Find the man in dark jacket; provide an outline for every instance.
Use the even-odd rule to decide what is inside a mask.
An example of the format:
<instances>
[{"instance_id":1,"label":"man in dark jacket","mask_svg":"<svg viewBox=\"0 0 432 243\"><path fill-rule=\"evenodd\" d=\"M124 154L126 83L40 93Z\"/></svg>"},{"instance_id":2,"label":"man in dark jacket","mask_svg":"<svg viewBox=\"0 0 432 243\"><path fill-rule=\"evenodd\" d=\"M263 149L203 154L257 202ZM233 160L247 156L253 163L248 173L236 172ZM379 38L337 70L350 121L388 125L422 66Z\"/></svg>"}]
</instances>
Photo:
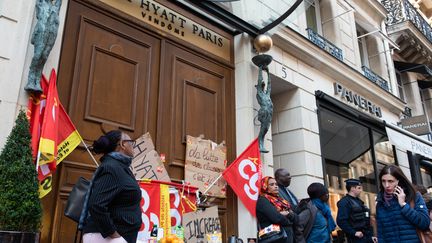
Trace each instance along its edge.
<instances>
[{"instance_id":1,"label":"man in dark jacket","mask_svg":"<svg viewBox=\"0 0 432 243\"><path fill-rule=\"evenodd\" d=\"M275 178L279 188L279 196L288 201L291 205L294 211L298 204L298 201L296 197L288 188L289 187L291 182L291 178L290 174L287 170L283 168L280 168L275 171Z\"/></svg>"},{"instance_id":2,"label":"man in dark jacket","mask_svg":"<svg viewBox=\"0 0 432 243\"><path fill-rule=\"evenodd\" d=\"M360 181L356 179L349 179L345 181L346 183L346 187L348 194L341 199L337 204L338 208L337 223L342 230L345 234L349 243L372 243L376 239L373 235L373 231L370 222L370 210L365 206L363 201L359 197L362 191L362 187Z\"/></svg>"}]
</instances>

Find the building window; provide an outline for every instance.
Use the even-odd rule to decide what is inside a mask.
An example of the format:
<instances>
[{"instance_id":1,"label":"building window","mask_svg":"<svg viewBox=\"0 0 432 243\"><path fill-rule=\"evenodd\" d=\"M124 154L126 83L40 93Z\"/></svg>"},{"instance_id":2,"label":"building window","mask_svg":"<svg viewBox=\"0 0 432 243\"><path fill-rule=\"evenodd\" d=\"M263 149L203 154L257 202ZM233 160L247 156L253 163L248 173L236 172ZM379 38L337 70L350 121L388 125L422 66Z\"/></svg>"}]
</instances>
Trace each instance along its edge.
<instances>
[{"instance_id":1,"label":"building window","mask_svg":"<svg viewBox=\"0 0 432 243\"><path fill-rule=\"evenodd\" d=\"M320 17L320 13L319 0L304 0L305 4L306 10L305 9L307 28L313 29L312 30L316 33L320 34L322 33Z\"/></svg>"},{"instance_id":2,"label":"building window","mask_svg":"<svg viewBox=\"0 0 432 243\"><path fill-rule=\"evenodd\" d=\"M359 51L361 62L361 66L364 66L369 67L369 57L367 47L367 36L363 36L367 34L365 30L359 26L357 24L357 36Z\"/></svg>"},{"instance_id":3,"label":"building window","mask_svg":"<svg viewBox=\"0 0 432 243\"><path fill-rule=\"evenodd\" d=\"M403 77L401 73L397 71L396 70L396 75L398 91L399 97L400 99L405 101L405 96L403 86Z\"/></svg>"}]
</instances>

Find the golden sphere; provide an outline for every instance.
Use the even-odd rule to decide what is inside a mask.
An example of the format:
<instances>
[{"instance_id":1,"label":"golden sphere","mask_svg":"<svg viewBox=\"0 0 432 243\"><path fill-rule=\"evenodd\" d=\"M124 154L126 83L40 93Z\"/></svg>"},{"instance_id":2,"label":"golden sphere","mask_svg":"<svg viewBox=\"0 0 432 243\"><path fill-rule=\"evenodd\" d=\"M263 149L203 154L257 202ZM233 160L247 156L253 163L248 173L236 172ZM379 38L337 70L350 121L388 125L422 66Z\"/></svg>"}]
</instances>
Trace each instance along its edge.
<instances>
[{"instance_id":1,"label":"golden sphere","mask_svg":"<svg viewBox=\"0 0 432 243\"><path fill-rule=\"evenodd\" d=\"M263 34L261 34L257 36L254 41L254 46L258 53L264 53L268 51L269 51L273 44L272 40L270 36Z\"/></svg>"}]
</instances>

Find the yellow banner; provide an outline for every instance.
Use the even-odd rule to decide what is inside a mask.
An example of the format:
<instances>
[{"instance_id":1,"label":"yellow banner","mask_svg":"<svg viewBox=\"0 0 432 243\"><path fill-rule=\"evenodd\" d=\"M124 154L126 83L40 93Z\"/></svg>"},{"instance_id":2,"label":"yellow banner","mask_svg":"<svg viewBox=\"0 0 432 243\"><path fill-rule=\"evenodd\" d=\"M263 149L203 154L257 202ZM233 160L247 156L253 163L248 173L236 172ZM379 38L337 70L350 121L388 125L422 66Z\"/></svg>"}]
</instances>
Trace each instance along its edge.
<instances>
[{"instance_id":1,"label":"yellow banner","mask_svg":"<svg viewBox=\"0 0 432 243\"><path fill-rule=\"evenodd\" d=\"M55 159L54 155L55 143L54 141L50 139L46 139L41 137L40 140L39 148L40 154L39 161L39 165L47 164L51 162Z\"/></svg>"},{"instance_id":2,"label":"yellow banner","mask_svg":"<svg viewBox=\"0 0 432 243\"><path fill-rule=\"evenodd\" d=\"M80 135L75 129L70 135L59 144L57 148L58 148L57 165L73 151L80 143L82 139ZM52 175L50 175L46 177L46 178L39 182L39 198L42 198L48 194L52 189ZM42 158L42 153L41 156Z\"/></svg>"},{"instance_id":3,"label":"yellow banner","mask_svg":"<svg viewBox=\"0 0 432 243\"><path fill-rule=\"evenodd\" d=\"M59 143L58 147L57 164L58 164L66 157L80 144L82 139L79 133L75 130L63 141L60 143Z\"/></svg>"},{"instance_id":4,"label":"yellow banner","mask_svg":"<svg viewBox=\"0 0 432 243\"><path fill-rule=\"evenodd\" d=\"M161 226L164 230L164 236L169 236L171 233L171 224L170 207L169 186L167 185L161 184L160 187L160 205L161 203L160 210L160 224Z\"/></svg>"},{"instance_id":5,"label":"yellow banner","mask_svg":"<svg viewBox=\"0 0 432 243\"><path fill-rule=\"evenodd\" d=\"M50 175L46 177L46 178L39 182L39 198L42 198L48 194L52 189L52 175Z\"/></svg>"}]
</instances>

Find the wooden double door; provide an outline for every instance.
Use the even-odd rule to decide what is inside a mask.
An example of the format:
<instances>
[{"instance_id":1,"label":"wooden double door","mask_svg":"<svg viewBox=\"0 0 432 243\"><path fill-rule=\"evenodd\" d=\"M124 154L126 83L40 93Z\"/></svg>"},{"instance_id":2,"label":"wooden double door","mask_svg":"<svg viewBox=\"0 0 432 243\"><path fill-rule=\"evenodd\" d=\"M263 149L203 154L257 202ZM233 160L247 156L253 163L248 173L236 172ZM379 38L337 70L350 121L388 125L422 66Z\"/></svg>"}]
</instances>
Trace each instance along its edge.
<instances>
[{"instance_id":1,"label":"wooden double door","mask_svg":"<svg viewBox=\"0 0 432 243\"><path fill-rule=\"evenodd\" d=\"M118 128L136 138L149 131L158 151L166 155L166 167L173 181L181 181L184 177L185 139L187 135L197 136L202 134L216 142L226 141L228 149L228 159L232 161L235 156L235 147L234 84L232 68L182 44L161 36L150 31L103 5L93 2L76 0L69 3L61 56L58 81L59 97L84 140L89 145L104 132ZM53 192L43 199L44 215L41 242L73 242L76 224L63 215L64 207L71 188L80 176L90 178L95 166L84 147L80 146L62 162L53 183ZM228 191L227 199L213 201L219 206L223 234L227 236L237 232L237 203L232 192Z\"/></svg>"}]
</instances>

